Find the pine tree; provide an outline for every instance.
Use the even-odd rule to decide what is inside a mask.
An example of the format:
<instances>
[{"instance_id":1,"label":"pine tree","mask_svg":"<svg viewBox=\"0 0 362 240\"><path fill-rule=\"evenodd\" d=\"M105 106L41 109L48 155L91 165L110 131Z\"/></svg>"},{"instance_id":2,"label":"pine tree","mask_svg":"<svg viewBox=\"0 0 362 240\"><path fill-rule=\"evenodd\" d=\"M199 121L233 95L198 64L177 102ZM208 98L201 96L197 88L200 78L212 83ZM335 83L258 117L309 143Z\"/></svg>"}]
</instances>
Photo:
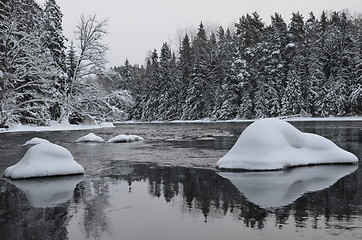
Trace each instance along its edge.
<instances>
[{"instance_id":1,"label":"pine tree","mask_svg":"<svg viewBox=\"0 0 362 240\"><path fill-rule=\"evenodd\" d=\"M282 100L282 110L281 114L285 116L299 114L301 111L302 102L302 98L301 87L300 88L301 82L300 75L295 71L290 70L288 73L287 78L287 85L284 91L285 91Z\"/></svg>"},{"instance_id":2,"label":"pine tree","mask_svg":"<svg viewBox=\"0 0 362 240\"><path fill-rule=\"evenodd\" d=\"M214 109L213 118L220 119L233 119L237 117L240 104L241 104L241 90L239 82L238 73L238 64L236 61L238 57L237 47L229 29L228 28L225 34L223 27L219 27L218 36L219 40L218 44L219 46L219 50L217 58L217 77L219 80L216 84L216 92L217 96L215 105Z\"/></svg>"},{"instance_id":3,"label":"pine tree","mask_svg":"<svg viewBox=\"0 0 362 240\"><path fill-rule=\"evenodd\" d=\"M186 115L186 107L187 93L189 86L190 82L190 78L192 66L192 51L189 37L186 33L182 41L179 54L178 66L177 64L180 85L179 92L179 97L180 109L182 110L181 114L181 118Z\"/></svg>"},{"instance_id":4,"label":"pine tree","mask_svg":"<svg viewBox=\"0 0 362 240\"><path fill-rule=\"evenodd\" d=\"M143 95L142 103L143 107L141 119L148 121L157 120L161 120L158 114L159 104L160 82L160 71L159 58L156 48L152 53L147 62L146 68L146 72L148 77L145 83L149 88L145 95Z\"/></svg>"},{"instance_id":5,"label":"pine tree","mask_svg":"<svg viewBox=\"0 0 362 240\"><path fill-rule=\"evenodd\" d=\"M206 117L206 113L211 109L208 109L207 100L206 89L208 86L208 64L207 60L208 52L208 41L206 33L203 24L201 23L198 29L198 32L193 43L192 48L192 55L194 59L193 64L190 75L190 82L188 87L186 103L183 119L201 119Z\"/></svg>"},{"instance_id":6,"label":"pine tree","mask_svg":"<svg viewBox=\"0 0 362 240\"><path fill-rule=\"evenodd\" d=\"M60 9L55 0L47 0L45 6L44 15L44 20L45 36L43 40L45 45L50 51L55 63L64 71L66 70L65 57L65 48L64 44L65 38L63 34L62 23L62 19L63 15L60 10Z\"/></svg>"},{"instance_id":7,"label":"pine tree","mask_svg":"<svg viewBox=\"0 0 362 240\"><path fill-rule=\"evenodd\" d=\"M161 49L160 64L160 91L158 95L159 99L159 103L158 116L160 119L165 120L175 119L177 115L178 111L178 85L175 76L176 67L175 60L172 55L171 50L167 43L164 43Z\"/></svg>"},{"instance_id":8,"label":"pine tree","mask_svg":"<svg viewBox=\"0 0 362 240\"><path fill-rule=\"evenodd\" d=\"M248 14L240 19L238 24L236 24L236 31L239 41L239 45L240 59L243 64L239 74L240 78L240 82L243 90L243 94L239 114L242 118L254 118L256 115L256 109L264 109L264 103L263 103L256 107L257 102L256 102L255 96L259 90L260 95L262 92L263 79L261 79L259 74L264 65L262 56L264 47L263 42L265 27L259 15L255 11L252 16Z\"/></svg>"}]
</instances>

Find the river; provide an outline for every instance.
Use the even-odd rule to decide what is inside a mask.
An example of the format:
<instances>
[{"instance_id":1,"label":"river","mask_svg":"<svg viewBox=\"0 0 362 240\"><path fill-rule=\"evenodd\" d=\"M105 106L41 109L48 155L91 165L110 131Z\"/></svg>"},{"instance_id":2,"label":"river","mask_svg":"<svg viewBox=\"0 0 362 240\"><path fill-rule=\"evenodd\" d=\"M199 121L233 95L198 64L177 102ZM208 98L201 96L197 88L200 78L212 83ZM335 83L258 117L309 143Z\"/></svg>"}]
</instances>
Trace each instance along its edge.
<instances>
[{"instance_id":1,"label":"river","mask_svg":"<svg viewBox=\"0 0 362 240\"><path fill-rule=\"evenodd\" d=\"M156 239L276 239L362 239L362 173L360 165L343 165L304 167L272 172L246 172L236 173L218 172L214 167L215 162L231 148L240 134L251 123L245 122L217 122L213 123L171 123L119 124L114 128L72 131L5 133L0 133L0 172L20 160L28 148L21 145L33 137L41 137L67 148L86 171L85 176L62 177L12 181L4 178L0 179L0 229L1 239ZM362 161L362 123L358 121L318 121L298 122L290 122L304 132L316 133L328 138L341 147L355 154ZM146 141L120 144L93 144L75 143L75 139L92 132L107 140L119 134L132 134L144 137Z\"/></svg>"}]
</instances>

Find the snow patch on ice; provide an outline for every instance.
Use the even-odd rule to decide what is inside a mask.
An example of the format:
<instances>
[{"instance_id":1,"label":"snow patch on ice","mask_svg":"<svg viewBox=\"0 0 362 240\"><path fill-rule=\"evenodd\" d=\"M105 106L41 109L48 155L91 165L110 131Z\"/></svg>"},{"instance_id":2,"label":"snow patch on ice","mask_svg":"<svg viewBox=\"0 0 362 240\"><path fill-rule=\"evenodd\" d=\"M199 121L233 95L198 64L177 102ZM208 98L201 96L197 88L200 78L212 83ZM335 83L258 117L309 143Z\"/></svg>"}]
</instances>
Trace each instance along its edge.
<instances>
[{"instance_id":1,"label":"snow patch on ice","mask_svg":"<svg viewBox=\"0 0 362 240\"><path fill-rule=\"evenodd\" d=\"M132 138L136 141L144 141L144 138L137 135L127 135Z\"/></svg>"},{"instance_id":2,"label":"snow patch on ice","mask_svg":"<svg viewBox=\"0 0 362 240\"><path fill-rule=\"evenodd\" d=\"M103 143L104 141L104 139L99 136L98 136L93 133L90 133L86 135L77 139L75 142L77 143L82 142L92 142Z\"/></svg>"},{"instance_id":3,"label":"snow patch on ice","mask_svg":"<svg viewBox=\"0 0 362 240\"><path fill-rule=\"evenodd\" d=\"M141 137L136 135L130 135L120 134L108 140L107 143L126 143L138 141L142 141L145 139Z\"/></svg>"},{"instance_id":4,"label":"snow patch on ice","mask_svg":"<svg viewBox=\"0 0 362 240\"><path fill-rule=\"evenodd\" d=\"M307 133L303 133L293 126L285 121L278 119L263 119L253 123L246 128L230 151L216 163L216 166L221 169L267 170L271 170L282 169L287 167L320 164L345 163L357 163L358 159L355 155L340 148L329 140L319 135Z\"/></svg>"},{"instance_id":5,"label":"snow patch on ice","mask_svg":"<svg viewBox=\"0 0 362 240\"><path fill-rule=\"evenodd\" d=\"M84 174L84 168L78 163L74 159L71 153L65 148L61 146L55 144L49 143L41 143L32 147L27 151L22 159L17 163L7 168L4 173L5 177L13 179L18 179L38 177L55 176L61 175Z\"/></svg>"},{"instance_id":6,"label":"snow patch on ice","mask_svg":"<svg viewBox=\"0 0 362 240\"><path fill-rule=\"evenodd\" d=\"M48 143L50 142L46 139L35 137L29 140L25 143L24 142L23 146L31 145L34 145L42 143Z\"/></svg>"}]
</instances>

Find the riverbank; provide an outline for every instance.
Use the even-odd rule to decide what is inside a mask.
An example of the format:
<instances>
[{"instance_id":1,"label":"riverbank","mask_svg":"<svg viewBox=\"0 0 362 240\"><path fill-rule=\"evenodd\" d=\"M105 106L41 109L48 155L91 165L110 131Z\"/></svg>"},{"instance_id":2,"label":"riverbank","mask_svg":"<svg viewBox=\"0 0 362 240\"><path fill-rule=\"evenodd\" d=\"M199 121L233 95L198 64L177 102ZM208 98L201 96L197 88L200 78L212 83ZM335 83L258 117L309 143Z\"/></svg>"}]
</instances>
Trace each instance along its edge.
<instances>
[{"instance_id":1,"label":"riverbank","mask_svg":"<svg viewBox=\"0 0 362 240\"><path fill-rule=\"evenodd\" d=\"M253 122L259 119L243 119L221 120L216 121L208 118L207 119L193 120L182 120L160 121L152 121L148 122L140 121L117 121L112 123L110 122L106 122L98 124L88 125L82 125L66 124L55 122L52 123L48 126L39 126L16 124L11 126L7 129L3 128L0 128L0 133L9 132L30 132L53 131L81 130L107 128L114 127L114 124L145 124L150 123L154 124L175 123L210 123L217 122L221 123L236 122ZM325 118L303 117L279 117L281 119L292 122L302 122L325 121L329 122L334 121L362 121L362 116L355 116L353 117L331 117Z\"/></svg>"}]
</instances>

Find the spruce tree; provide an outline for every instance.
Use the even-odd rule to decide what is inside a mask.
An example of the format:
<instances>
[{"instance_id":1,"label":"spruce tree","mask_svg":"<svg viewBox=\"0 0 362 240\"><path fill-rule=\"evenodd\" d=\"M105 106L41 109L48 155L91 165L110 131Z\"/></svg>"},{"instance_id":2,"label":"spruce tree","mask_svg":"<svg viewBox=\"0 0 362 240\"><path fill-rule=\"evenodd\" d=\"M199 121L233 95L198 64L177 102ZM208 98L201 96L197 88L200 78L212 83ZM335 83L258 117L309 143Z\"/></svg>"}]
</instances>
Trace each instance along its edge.
<instances>
[{"instance_id":1,"label":"spruce tree","mask_svg":"<svg viewBox=\"0 0 362 240\"><path fill-rule=\"evenodd\" d=\"M186 103L183 119L200 119L204 118L209 110L207 102L208 101L207 96L206 88L208 87L208 64L207 60L208 52L208 39L203 24L201 23L198 29L198 32L193 43L192 48L192 54L194 61L191 69L190 78L190 82L188 87Z\"/></svg>"},{"instance_id":2,"label":"spruce tree","mask_svg":"<svg viewBox=\"0 0 362 240\"><path fill-rule=\"evenodd\" d=\"M64 44L65 38L63 34L62 23L62 19L63 15L60 9L55 0L47 0L45 5L44 16L44 27L45 35L43 40L46 47L49 49L56 64L64 71L66 70L65 57L65 46Z\"/></svg>"}]
</instances>

